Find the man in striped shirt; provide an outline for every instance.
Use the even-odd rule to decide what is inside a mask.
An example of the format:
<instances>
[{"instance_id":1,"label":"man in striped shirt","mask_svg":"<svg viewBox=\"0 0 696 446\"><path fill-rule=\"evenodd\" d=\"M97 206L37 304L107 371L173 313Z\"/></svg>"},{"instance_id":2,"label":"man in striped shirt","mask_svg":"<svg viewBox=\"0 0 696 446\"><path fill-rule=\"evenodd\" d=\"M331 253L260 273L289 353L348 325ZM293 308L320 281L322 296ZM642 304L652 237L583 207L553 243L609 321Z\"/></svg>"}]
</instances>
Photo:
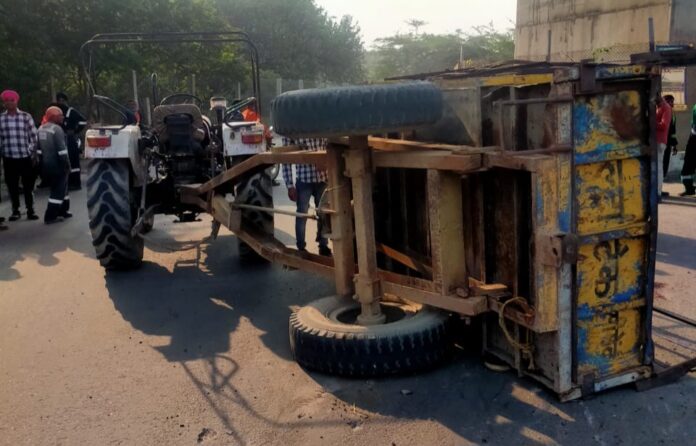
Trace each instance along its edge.
<instances>
[{"instance_id":1,"label":"man in striped shirt","mask_svg":"<svg viewBox=\"0 0 696 446\"><path fill-rule=\"evenodd\" d=\"M35 167L38 161L36 150L37 140L37 132L32 116L18 109L19 95L15 91L5 90L0 95L6 111L0 114L0 149L3 161L5 179L11 199L12 207L12 213L9 220L16 221L21 217L20 210L20 191L19 187L20 179L22 183L28 220L35 220L39 219L34 211L33 194L35 175Z\"/></svg>"},{"instance_id":2,"label":"man in striped shirt","mask_svg":"<svg viewBox=\"0 0 696 446\"><path fill-rule=\"evenodd\" d=\"M283 164L282 171L284 180L288 189L288 197L297 204L297 213L308 213L310 199L314 197L315 208L319 207L321 198L326 189L327 175L325 171L319 170L312 164L301 164L295 165L296 181L293 175L293 165ZM313 151L326 150L326 140L309 138L303 139L293 139L283 137L283 146L295 145L304 150ZM305 251L306 218L296 218L295 228L297 248L301 251ZM319 220L316 240L319 245L319 255L331 256L331 251L328 245L328 240L320 234L323 228Z\"/></svg>"}]
</instances>

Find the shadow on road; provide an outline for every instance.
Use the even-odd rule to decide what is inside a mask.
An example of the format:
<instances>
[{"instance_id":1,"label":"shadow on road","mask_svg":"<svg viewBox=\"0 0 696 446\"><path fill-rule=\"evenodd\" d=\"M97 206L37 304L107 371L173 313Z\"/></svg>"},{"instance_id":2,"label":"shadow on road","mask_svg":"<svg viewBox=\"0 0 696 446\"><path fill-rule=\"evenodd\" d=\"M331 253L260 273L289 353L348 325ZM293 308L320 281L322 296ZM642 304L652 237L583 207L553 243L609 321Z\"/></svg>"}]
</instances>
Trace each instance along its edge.
<instances>
[{"instance_id":1,"label":"shadow on road","mask_svg":"<svg viewBox=\"0 0 696 446\"><path fill-rule=\"evenodd\" d=\"M689 269L696 269L696 239L661 233L658 237L657 261Z\"/></svg>"},{"instance_id":2,"label":"shadow on road","mask_svg":"<svg viewBox=\"0 0 696 446\"><path fill-rule=\"evenodd\" d=\"M246 444L245 435L236 427L242 425L232 415L238 408L270 429L292 429L310 426L329 427L344 425L356 430L369 423L393 423L395 419L432 421L445 426L465 441L480 444L585 444L593 441L600 444L646 444L645 440L659 436L669 442L683 441L696 435L694 426L683 427L692 416L688 389L694 389L694 377L683 378L681 384L686 391L680 397L666 387L643 393L624 388L605 393L593 400L561 404L550 392L530 380L517 378L513 373L498 374L485 369L476 355L460 352L444 367L423 375L374 380L349 380L307 372L324 391L336 397L347 415L343 418L325 415L336 407L328 400L317 399L308 406L316 415L313 421L294 413L278 418L260 413L250 399L234 382L241 365L235 359L248 345L231 342L243 319L259 330L263 345L280 358L290 360L287 332L290 308L331 293L332 285L300 272L287 272L276 266L264 265L244 268L237 260L234 236L224 236L211 243L203 243L185 255L169 269L147 261L140 270L127 273L107 273L106 283L115 307L133 327L147 334L169 337L169 344L156 348L168 361L179 363L235 444ZM649 432L635 422L647 418L661 427L659 431ZM671 395L667 411L661 395ZM372 413L385 416L371 421ZM283 398L294 397L289 391Z\"/></svg>"},{"instance_id":3,"label":"shadow on road","mask_svg":"<svg viewBox=\"0 0 696 446\"><path fill-rule=\"evenodd\" d=\"M58 254L68 251L75 251L85 256L94 258L94 251L89 238L89 230L83 206L73 210L74 214L73 221L60 222L53 225L45 225L41 220L35 221L27 221L24 214L21 220L14 222L6 222L10 229L0 232L0 281L10 281L20 279L22 275L15 265L25 260L35 258L40 265L47 267L54 266L59 263ZM36 192L36 198L35 209L42 218L46 205L47 190L41 189ZM76 206L81 206L83 192L70 192L74 197L71 201L80 203ZM1 215L6 217L9 213L9 204L3 203Z\"/></svg>"},{"instance_id":4,"label":"shadow on road","mask_svg":"<svg viewBox=\"0 0 696 446\"><path fill-rule=\"evenodd\" d=\"M172 271L163 266L147 261L135 272L106 272L106 286L115 307L134 328L148 334L170 337L170 344L158 349L170 362L212 357L236 349L230 343L230 335L238 326L240 318L245 318L264 333L261 337L265 346L283 359L290 359L287 335L290 306L303 304L308 301L332 293L331 283L316 280L308 281L305 274L298 272L288 272L277 266L260 263L244 266L238 260L236 238L230 235L220 237L215 241L198 245L174 264ZM164 237L158 234L158 241L167 246L179 246Z\"/></svg>"}]
</instances>

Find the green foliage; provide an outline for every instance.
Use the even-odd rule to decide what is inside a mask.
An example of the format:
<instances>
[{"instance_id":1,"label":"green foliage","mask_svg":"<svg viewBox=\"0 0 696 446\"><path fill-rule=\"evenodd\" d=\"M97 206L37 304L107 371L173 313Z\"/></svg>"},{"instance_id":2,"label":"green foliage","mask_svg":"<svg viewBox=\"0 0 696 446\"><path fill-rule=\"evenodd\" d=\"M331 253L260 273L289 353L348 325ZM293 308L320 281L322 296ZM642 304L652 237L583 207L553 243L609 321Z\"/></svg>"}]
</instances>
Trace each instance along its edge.
<instances>
[{"instance_id":1,"label":"green foliage","mask_svg":"<svg viewBox=\"0 0 696 446\"><path fill-rule=\"evenodd\" d=\"M81 0L0 0L0 89L10 88L18 90L22 97L20 107L38 117L50 100L51 78L56 91L65 91L76 105L87 103L87 84L78 56L80 46L94 34L120 32L215 31L245 30L261 51L261 69L274 76L299 79L338 82L356 81L363 78L362 65L363 50L358 28L349 16L336 21L315 5L314 0L109 0L89 1ZM131 96L131 70L138 72L141 95L150 95L147 75L157 71L164 94L190 91L191 75L196 74L197 94L204 99L213 94L236 94L237 82L242 82L243 94L250 90L249 66L246 54L242 49L234 46L185 44L119 46L95 51L92 60L96 76L94 83L98 92L122 101Z\"/></svg>"},{"instance_id":2,"label":"green foliage","mask_svg":"<svg viewBox=\"0 0 696 446\"><path fill-rule=\"evenodd\" d=\"M415 32L379 39L374 48L365 59L371 80L378 80L395 76L438 71L454 68L459 61L461 52L462 60L467 64L475 63L480 64L512 59L514 51L512 32L498 32L490 26L476 27L473 34L464 33L459 30L451 34L419 34ZM415 29L415 25L423 26L421 22L413 20L408 23Z\"/></svg>"},{"instance_id":3,"label":"green foliage","mask_svg":"<svg viewBox=\"0 0 696 446\"><path fill-rule=\"evenodd\" d=\"M316 79L335 82L348 82L362 80L364 76L362 70L363 45L359 35L359 28L348 15L337 21L329 17L325 11L317 6L313 0L217 0L220 9L232 25L246 31L259 49L262 66L285 78L296 79Z\"/></svg>"}]
</instances>

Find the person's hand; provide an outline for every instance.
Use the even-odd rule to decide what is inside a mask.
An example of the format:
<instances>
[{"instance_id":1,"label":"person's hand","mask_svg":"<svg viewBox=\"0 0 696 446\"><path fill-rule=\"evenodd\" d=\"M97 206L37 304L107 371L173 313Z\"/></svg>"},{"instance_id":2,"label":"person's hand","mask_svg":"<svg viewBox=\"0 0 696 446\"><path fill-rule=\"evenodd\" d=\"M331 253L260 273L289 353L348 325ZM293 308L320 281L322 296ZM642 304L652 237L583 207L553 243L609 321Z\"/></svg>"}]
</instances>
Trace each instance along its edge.
<instances>
[{"instance_id":1,"label":"person's hand","mask_svg":"<svg viewBox=\"0 0 696 446\"><path fill-rule=\"evenodd\" d=\"M291 186L292 187L288 187L288 197L291 201L296 202L297 200L297 192L296 188Z\"/></svg>"},{"instance_id":2,"label":"person's hand","mask_svg":"<svg viewBox=\"0 0 696 446\"><path fill-rule=\"evenodd\" d=\"M677 147L675 145L673 148L672 154L675 155L678 153Z\"/></svg>"}]
</instances>

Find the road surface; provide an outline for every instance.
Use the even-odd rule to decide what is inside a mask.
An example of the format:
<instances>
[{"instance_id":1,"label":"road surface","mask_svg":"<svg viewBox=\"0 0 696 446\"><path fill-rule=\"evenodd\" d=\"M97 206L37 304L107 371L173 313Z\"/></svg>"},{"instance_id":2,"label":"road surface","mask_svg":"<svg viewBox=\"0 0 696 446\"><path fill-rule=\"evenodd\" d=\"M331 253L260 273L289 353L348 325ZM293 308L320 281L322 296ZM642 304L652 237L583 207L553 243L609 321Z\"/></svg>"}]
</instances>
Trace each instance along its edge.
<instances>
[{"instance_id":1,"label":"road surface","mask_svg":"<svg viewBox=\"0 0 696 446\"><path fill-rule=\"evenodd\" d=\"M148 242L143 269L128 273L104 273L94 258L88 231L83 192L73 194L74 219L50 227L22 220L0 235L0 444L15 445L418 445L516 444L613 445L693 444L696 433L696 375L686 376L679 383L642 393L629 388L612 391L590 400L563 404L536 383L510 373L496 374L485 369L476 356L461 350L444 368L418 376L379 380L344 380L307 372L291 360L287 337L290 310L332 292L332 284L322 279L276 266L245 268L237 263L235 238L224 231L215 242L199 242L209 234L209 219L194 224L175 224L172 217L159 217ZM694 316L696 201L675 201L662 206L657 303ZM281 218L278 223L281 238L291 242L292 220ZM283 186L275 188L277 199L287 205ZM39 191L38 209L44 211L46 191ZM0 204L0 215L9 215L7 201Z\"/></svg>"}]
</instances>

